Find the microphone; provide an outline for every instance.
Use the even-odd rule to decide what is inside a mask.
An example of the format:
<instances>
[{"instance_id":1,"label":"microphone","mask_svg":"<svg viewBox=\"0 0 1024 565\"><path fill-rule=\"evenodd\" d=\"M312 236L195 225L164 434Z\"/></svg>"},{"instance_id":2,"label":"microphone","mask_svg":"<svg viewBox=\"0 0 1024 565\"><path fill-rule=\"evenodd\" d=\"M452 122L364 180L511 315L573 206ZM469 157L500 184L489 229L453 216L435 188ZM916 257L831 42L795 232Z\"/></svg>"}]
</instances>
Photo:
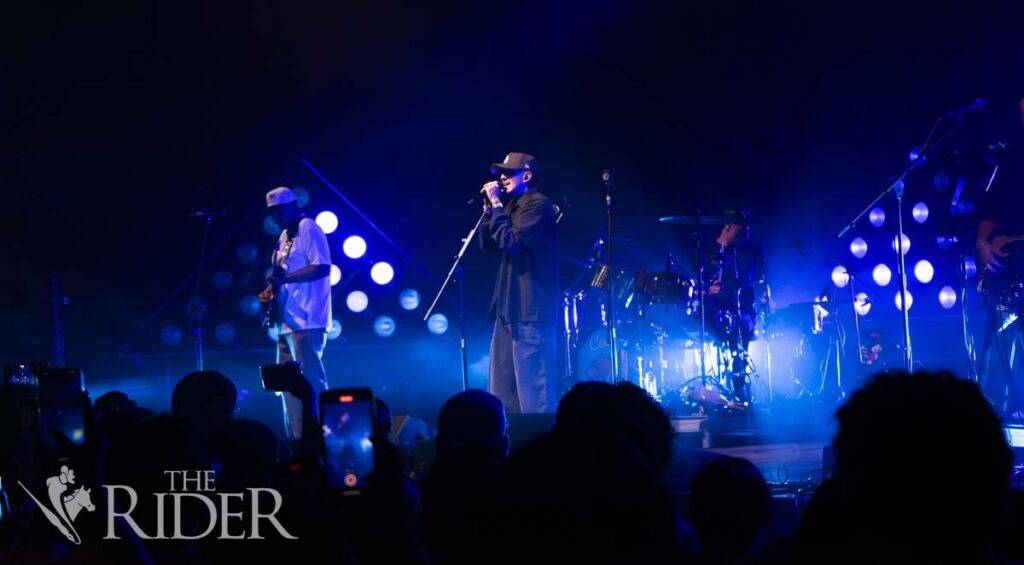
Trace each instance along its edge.
<instances>
[{"instance_id":1,"label":"microphone","mask_svg":"<svg viewBox=\"0 0 1024 565\"><path fill-rule=\"evenodd\" d=\"M190 218L207 218L226 217L228 216L228 212L224 210L220 211L197 211L190 214Z\"/></svg>"},{"instance_id":2,"label":"microphone","mask_svg":"<svg viewBox=\"0 0 1024 565\"><path fill-rule=\"evenodd\" d=\"M985 105L984 99L977 98L972 104L968 106L951 111L941 116L940 119L946 119L954 117L958 117L970 112L983 109Z\"/></svg>"}]
</instances>

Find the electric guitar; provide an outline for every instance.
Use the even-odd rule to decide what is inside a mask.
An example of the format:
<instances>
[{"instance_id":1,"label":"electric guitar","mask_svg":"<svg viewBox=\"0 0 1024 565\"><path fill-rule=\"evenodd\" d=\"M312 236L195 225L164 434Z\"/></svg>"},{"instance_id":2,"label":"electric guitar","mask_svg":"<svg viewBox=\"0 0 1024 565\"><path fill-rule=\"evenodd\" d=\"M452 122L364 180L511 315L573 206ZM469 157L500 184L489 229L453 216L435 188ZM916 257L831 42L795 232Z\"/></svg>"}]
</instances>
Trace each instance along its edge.
<instances>
[{"instance_id":1,"label":"electric guitar","mask_svg":"<svg viewBox=\"0 0 1024 565\"><path fill-rule=\"evenodd\" d=\"M270 283L263 292L268 293L271 299L263 303L263 316L262 327L267 328L275 326L279 323L282 317L282 310L283 306L280 294L280 284ZM281 276L286 272L284 262L290 254L295 237L288 237L279 251L275 253L272 259L274 275Z\"/></svg>"},{"instance_id":2,"label":"electric guitar","mask_svg":"<svg viewBox=\"0 0 1024 565\"><path fill-rule=\"evenodd\" d=\"M1024 237L997 236L991 240L992 250L1008 253L1006 257L996 255L995 259L1003 266L998 272L984 271L979 287L983 292L996 300L1001 304L1007 306L1016 306L1024 302Z\"/></svg>"}]
</instances>

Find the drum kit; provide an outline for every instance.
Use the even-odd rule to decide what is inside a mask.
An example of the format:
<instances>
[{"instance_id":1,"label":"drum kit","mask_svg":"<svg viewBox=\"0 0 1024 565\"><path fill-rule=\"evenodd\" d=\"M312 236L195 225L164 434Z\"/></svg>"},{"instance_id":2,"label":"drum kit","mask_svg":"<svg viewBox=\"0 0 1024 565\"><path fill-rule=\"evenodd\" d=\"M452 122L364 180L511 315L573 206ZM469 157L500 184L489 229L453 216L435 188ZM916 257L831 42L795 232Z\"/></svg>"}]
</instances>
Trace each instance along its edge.
<instances>
[{"instance_id":1,"label":"drum kit","mask_svg":"<svg viewBox=\"0 0 1024 565\"><path fill-rule=\"evenodd\" d=\"M633 273L610 268L601 262L604 239L598 236L591 256L586 262L573 260L583 271L562 294L565 357L567 361L567 385L581 380L628 381L640 386L668 408L698 407L702 410L743 410L754 399L737 389L737 382L750 382L757 372L747 353L745 340L737 339L743 316L738 300L722 299L720 292L721 273L706 268L699 260L695 274L677 267L671 254L667 255L664 268L650 272L642 268ZM703 228L723 226L733 221L727 215L694 215L661 217L659 222L693 229L696 258L705 257L700 234ZM611 335L615 335L619 372L613 375ZM609 320L614 320L616 332L609 331ZM717 268L721 270L728 261L720 261Z\"/></svg>"}]
</instances>

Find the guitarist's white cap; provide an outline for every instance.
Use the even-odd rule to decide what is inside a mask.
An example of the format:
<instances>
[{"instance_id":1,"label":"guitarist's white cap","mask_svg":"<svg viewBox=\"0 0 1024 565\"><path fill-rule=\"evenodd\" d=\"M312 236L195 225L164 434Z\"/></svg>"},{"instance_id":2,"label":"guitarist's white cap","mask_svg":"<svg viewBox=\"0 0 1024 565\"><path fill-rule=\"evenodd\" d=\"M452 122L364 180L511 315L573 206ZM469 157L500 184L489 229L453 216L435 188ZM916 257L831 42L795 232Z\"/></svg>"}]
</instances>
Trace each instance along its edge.
<instances>
[{"instance_id":1,"label":"guitarist's white cap","mask_svg":"<svg viewBox=\"0 0 1024 565\"><path fill-rule=\"evenodd\" d=\"M292 190L286 187L278 187L266 193L267 206L270 207L296 202L297 198Z\"/></svg>"}]
</instances>

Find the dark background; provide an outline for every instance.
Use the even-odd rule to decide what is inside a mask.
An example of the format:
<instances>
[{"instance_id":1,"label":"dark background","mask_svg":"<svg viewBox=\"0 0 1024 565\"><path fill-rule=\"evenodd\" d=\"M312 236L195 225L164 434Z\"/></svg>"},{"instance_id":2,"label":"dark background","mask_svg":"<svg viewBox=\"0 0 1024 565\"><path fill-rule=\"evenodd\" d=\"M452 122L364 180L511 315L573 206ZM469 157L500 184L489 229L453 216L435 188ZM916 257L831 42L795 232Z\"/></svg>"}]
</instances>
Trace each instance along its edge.
<instances>
[{"instance_id":1,"label":"dark background","mask_svg":"<svg viewBox=\"0 0 1024 565\"><path fill-rule=\"evenodd\" d=\"M529 151L540 160L539 188L563 205L562 255L583 261L603 221L601 168L615 171L616 232L631 239L616 246L623 269L659 270L667 251L683 257L691 244L680 230L657 224L658 216L743 206L753 210L756 230L768 243L771 281L779 304L811 300L828 281L831 267L822 255L849 253L834 233L880 190L941 113L985 97L987 110L969 117L980 136L1013 126L1017 100L1024 94L1024 39L1015 3L647 2L385 2L327 3L72 2L6 9L0 99L4 225L2 361L51 359L50 279L58 274L70 303L64 310L68 362L101 380L155 355L190 360L188 337L169 351L158 340L160 327L172 322L187 328L186 284L197 259L201 225L188 220L192 210L228 210L232 215L212 227L211 244L224 243L210 265L231 265L236 244L252 240L263 252L274 240L259 233L263 193L277 185L304 186L311 194L311 210L333 209L342 217L335 254L343 234L360 233L397 268L400 287L415 286L427 303L479 209L465 203L488 178L487 165L510 151ZM472 363L486 354L488 327L483 320L495 265L474 252L467 257L466 286ZM385 245L301 164L305 156L435 279L429 280ZM334 308L345 329L342 341L352 347L376 347L369 315L351 316L338 289ZM931 172L908 183L909 200L946 198L931 189ZM270 349L270 342L240 329L235 350ZM894 319L891 284L876 303L875 316ZM932 306L937 287L910 314L953 316ZM395 337L430 336L409 317ZM342 265L347 284L358 286L362 265ZM433 343L452 359L458 348L449 335ZM226 297L206 296L234 306L241 290ZM566 261L562 283L580 272ZM954 260L935 259L938 277ZM347 357L337 352L333 369L341 371ZM453 302L444 305L454 323Z\"/></svg>"}]
</instances>

